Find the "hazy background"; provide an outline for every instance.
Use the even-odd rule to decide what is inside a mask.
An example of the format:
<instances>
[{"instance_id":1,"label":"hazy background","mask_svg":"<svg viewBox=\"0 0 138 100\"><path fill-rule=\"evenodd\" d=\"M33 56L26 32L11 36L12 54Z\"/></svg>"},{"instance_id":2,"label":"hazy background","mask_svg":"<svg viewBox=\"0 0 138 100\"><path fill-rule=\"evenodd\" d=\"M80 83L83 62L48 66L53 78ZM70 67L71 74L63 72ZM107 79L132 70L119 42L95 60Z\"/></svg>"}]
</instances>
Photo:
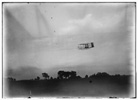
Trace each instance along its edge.
<instances>
[{"instance_id":1,"label":"hazy background","mask_svg":"<svg viewBox=\"0 0 138 100\"><path fill-rule=\"evenodd\" d=\"M9 3L5 3L3 7L3 11L4 25L3 24L4 33L3 31L4 39L4 68L7 74L3 77L9 76L18 79L27 79L34 78L37 76L42 76L41 73L46 72L51 76L56 77L59 70L75 70L80 76L89 75L99 72L103 72L104 71L110 74L129 74L134 72L134 65L131 60L134 60L133 53L134 36L135 24L134 17L135 19L135 3ZM78 44L84 43L88 43L90 42L94 42L95 47L90 49L84 50L78 50Z\"/></svg>"}]
</instances>

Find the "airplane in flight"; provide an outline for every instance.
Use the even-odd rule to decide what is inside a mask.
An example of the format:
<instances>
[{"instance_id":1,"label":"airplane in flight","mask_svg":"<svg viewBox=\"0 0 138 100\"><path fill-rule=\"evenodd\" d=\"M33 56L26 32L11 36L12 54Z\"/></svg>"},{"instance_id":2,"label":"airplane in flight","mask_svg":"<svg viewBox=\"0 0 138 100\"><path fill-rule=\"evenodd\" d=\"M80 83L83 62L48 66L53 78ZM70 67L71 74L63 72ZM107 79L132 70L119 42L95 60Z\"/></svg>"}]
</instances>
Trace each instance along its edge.
<instances>
[{"instance_id":1,"label":"airplane in flight","mask_svg":"<svg viewBox=\"0 0 138 100\"><path fill-rule=\"evenodd\" d=\"M91 43L87 43L79 44L78 47L80 50L93 48L94 47L94 43L92 41Z\"/></svg>"}]
</instances>

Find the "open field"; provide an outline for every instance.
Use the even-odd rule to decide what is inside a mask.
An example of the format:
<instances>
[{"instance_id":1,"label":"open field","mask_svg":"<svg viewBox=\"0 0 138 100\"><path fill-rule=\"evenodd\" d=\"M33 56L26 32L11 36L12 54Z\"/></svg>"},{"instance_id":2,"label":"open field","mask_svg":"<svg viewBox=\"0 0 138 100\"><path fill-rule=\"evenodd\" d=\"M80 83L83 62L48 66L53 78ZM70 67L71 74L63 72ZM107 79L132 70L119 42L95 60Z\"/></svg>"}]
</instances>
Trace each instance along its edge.
<instances>
[{"instance_id":1,"label":"open field","mask_svg":"<svg viewBox=\"0 0 138 100\"><path fill-rule=\"evenodd\" d=\"M91 78L70 79L61 79L43 80L27 80L15 81L11 81L7 82L8 84L8 93L9 97L24 97L26 98L30 96L33 97L129 97L131 85L130 82L130 77L126 76L127 77L113 79L111 78L97 78L99 79Z\"/></svg>"}]
</instances>

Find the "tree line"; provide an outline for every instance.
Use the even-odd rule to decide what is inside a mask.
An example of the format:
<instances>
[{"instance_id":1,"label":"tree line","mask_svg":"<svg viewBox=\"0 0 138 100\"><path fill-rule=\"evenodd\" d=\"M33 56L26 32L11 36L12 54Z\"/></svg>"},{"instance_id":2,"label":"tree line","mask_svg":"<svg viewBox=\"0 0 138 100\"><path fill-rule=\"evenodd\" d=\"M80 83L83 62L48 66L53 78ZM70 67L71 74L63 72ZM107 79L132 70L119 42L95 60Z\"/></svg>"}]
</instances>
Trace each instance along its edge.
<instances>
[{"instance_id":1,"label":"tree line","mask_svg":"<svg viewBox=\"0 0 138 100\"><path fill-rule=\"evenodd\" d=\"M58 71L57 74L57 78L50 77L48 73L44 72L43 74L42 72L42 78L43 76L45 80L60 79L58 80L65 79L81 79L82 77L76 74L78 73L75 71L66 71L60 70L62 71ZM109 75L108 73L104 72L98 72L97 74L89 75L91 76L85 75L84 79L85 78L107 78L112 77L116 78L128 76L126 75L122 75L118 74L114 75ZM11 77L9 77L8 80L12 81L16 81L16 79ZM38 75L35 79L31 79L34 80L40 80L40 78Z\"/></svg>"}]
</instances>

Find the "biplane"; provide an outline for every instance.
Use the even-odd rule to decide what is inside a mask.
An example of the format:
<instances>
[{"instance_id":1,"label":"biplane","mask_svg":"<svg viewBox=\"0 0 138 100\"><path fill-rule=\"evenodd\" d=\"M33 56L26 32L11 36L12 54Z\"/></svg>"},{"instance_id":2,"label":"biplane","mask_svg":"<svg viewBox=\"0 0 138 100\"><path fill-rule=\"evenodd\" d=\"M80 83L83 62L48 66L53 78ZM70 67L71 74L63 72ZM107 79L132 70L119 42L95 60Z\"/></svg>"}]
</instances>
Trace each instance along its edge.
<instances>
[{"instance_id":1,"label":"biplane","mask_svg":"<svg viewBox=\"0 0 138 100\"><path fill-rule=\"evenodd\" d=\"M80 49L89 49L94 47L94 43L92 41L91 43L87 43L79 44L78 47Z\"/></svg>"}]
</instances>

